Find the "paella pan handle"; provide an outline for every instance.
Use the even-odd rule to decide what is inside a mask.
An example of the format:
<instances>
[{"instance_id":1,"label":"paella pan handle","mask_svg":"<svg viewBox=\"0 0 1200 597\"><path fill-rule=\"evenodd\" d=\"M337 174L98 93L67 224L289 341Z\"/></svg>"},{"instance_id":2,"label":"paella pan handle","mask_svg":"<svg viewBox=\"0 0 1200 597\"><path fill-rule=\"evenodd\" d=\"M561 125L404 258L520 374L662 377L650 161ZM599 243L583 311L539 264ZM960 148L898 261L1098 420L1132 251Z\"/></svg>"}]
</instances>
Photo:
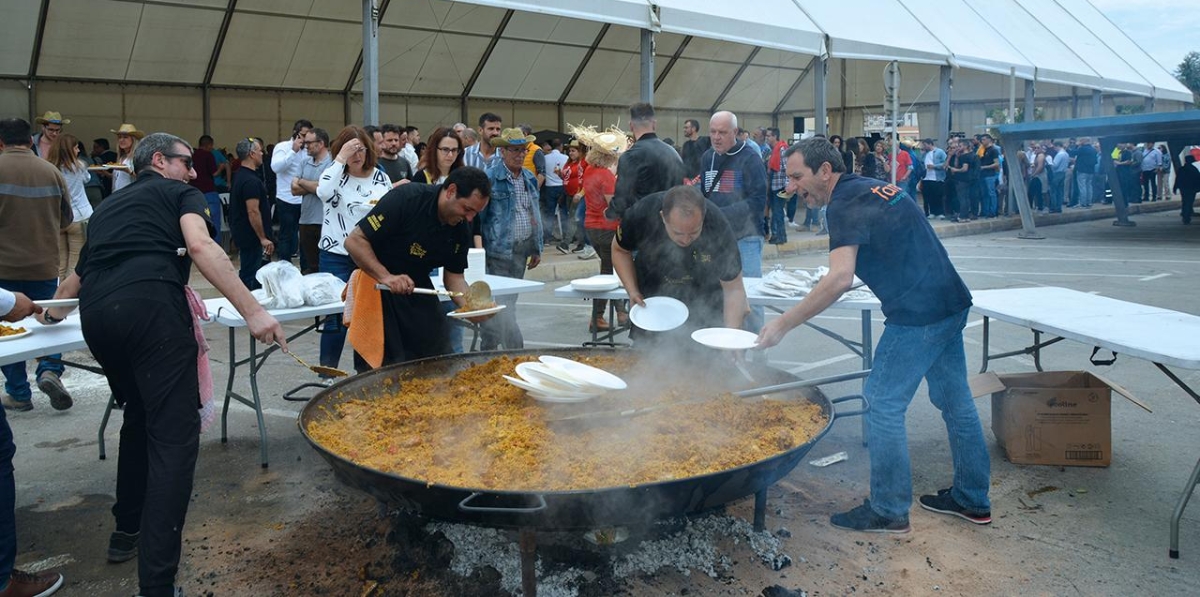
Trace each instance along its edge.
<instances>
[{"instance_id":1,"label":"paella pan handle","mask_svg":"<svg viewBox=\"0 0 1200 597\"><path fill-rule=\"evenodd\" d=\"M539 494L532 495L537 501L537 505L530 507L516 507L472 506L468 503L484 494L475 491L458 503L458 509L463 512L482 513L519 514L530 514L539 512L547 508L547 504L543 496Z\"/></svg>"},{"instance_id":2,"label":"paella pan handle","mask_svg":"<svg viewBox=\"0 0 1200 597\"><path fill-rule=\"evenodd\" d=\"M858 394L852 394L829 400L832 405L836 405L840 403L856 400L861 401L862 408L852 411L838 411L834 408L832 417L834 421L841 418L865 415L870 412L870 405L864 395Z\"/></svg>"}]
</instances>

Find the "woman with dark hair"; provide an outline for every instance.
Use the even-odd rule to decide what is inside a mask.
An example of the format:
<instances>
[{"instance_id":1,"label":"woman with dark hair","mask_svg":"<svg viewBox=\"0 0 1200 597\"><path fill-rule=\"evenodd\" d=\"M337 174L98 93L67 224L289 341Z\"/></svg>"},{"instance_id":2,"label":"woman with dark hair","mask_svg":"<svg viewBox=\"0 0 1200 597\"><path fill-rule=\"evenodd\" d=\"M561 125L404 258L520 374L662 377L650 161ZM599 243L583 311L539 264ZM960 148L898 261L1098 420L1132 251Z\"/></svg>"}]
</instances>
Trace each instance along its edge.
<instances>
[{"instance_id":1,"label":"woman with dark hair","mask_svg":"<svg viewBox=\"0 0 1200 597\"><path fill-rule=\"evenodd\" d=\"M428 184L441 184L450 172L463 165L463 147L461 138L452 128L439 127L430 135L427 147L418 164L419 170L416 176L416 181Z\"/></svg>"},{"instance_id":2,"label":"woman with dark hair","mask_svg":"<svg viewBox=\"0 0 1200 597\"><path fill-rule=\"evenodd\" d=\"M839 135L832 135L829 140L839 152L842 157L846 172L854 172L854 167L855 162L853 150L844 143L843 138Z\"/></svg>"},{"instance_id":3,"label":"woman with dark hair","mask_svg":"<svg viewBox=\"0 0 1200 597\"><path fill-rule=\"evenodd\" d=\"M81 145L76 137L68 133L61 133L52 145L44 158L58 169L67 183L73 215L73 222L67 228L60 231L59 240L59 280L65 280L74 269L85 240L85 224L92 214L93 210L84 186L91 178L86 165L79 157Z\"/></svg>"},{"instance_id":4,"label":"woman with dark hair","mask_svg":"<svg viewBox=\"0 0 1200 597\"><path fill-rule=\"evenodd\" d=\"M886 146L883 140L879 139L874 142L873 152L864 154L861 176L879 179L886 181L890 179L890 156L886 150Z\"/></svg>"}]
</instances>

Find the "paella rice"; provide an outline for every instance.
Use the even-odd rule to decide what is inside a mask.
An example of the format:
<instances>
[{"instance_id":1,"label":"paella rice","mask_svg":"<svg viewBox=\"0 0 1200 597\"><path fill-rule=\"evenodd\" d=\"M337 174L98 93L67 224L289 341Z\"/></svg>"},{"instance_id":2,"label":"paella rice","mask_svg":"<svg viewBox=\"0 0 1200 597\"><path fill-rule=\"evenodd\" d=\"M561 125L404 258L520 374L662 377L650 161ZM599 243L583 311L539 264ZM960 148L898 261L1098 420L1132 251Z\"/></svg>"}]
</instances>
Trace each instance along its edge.
<instances>
[{"instance_id":1,"label":"paella rice","mask_svg":"<svg viewBox=\"0 0 1200 597\"><path fill-rule=\"evenodd\" d=\"M335 454L361 466L434 484L495 490L540 491L580 490L658 482L712 473L756 462L811 441L829 422L819 405L807 400L747 400L724 393L698 404L696 384L662 382L652 389L635 387L589 402L587 410L612 410L651 405L667 405L650 414L587 427L548 423L548 409L501 379L518 364L535 358L502 356L442 378L417 377L386 381L377 396L342 401L309 422L306 429L311 438ZM633 363L618 356L588 357L587 362L619 373Z\"/></svg>"}]
</instances>

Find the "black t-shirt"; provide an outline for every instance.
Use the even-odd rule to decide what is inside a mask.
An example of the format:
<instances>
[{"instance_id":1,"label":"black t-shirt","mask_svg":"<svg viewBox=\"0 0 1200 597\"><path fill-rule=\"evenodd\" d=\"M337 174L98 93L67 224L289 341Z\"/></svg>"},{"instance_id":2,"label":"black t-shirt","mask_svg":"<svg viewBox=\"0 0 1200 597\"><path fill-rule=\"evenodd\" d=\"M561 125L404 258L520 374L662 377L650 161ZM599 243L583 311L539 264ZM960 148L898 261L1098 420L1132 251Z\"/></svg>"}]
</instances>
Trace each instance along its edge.
<instances>
[{"instance_id":1,"label":"black t-shirt","mask_svg":"<svg viewBox=\"0 0 1200 597\"><path fill-rule=\"evenodd\" d=\"M468 249L472 246L471 225L465 221L453 226L443 224L437 216L437 199L442 187L415 183L410 183L396 188L384 195L358 225L371 244L379 261L393 274L407 274L418 287L433 288L428 272L439 267L445 267L450 273L463 273L466 267Z\"/></svg>"},{"instance_id":2,"label":"black t-shirt","mask_svg":"<svg viewBox=\"0 0 1200 597\"><path fill-rule=\"evenodd\" d=\"M271 238L271 208L267 196L267 190L263 179L254 171L244 167L238 169L234 174L230 192L230 222L233 239L239 248L251 248L259 246L260 242L248 219L247 200L257 200L264 234L267 238Z\"/></svg>"},{"instance_id":3,"label":"black t-shirt","mask_svg":"<svg viewBox=\"0 0 1200 597\"><path fill-rule=\"evenodd\" d=\"M985 170L982 168L996 164L999 157L999 152L995 145L984 149L983 155L979 159L979 164L981 169L980 176L989 176L998 175L999 171L998 169L991 169Z\"/></svg>"},{"instance_id":4,"label":"black t-shirt","mask_svg":"<svg viewBox=\"0 0 1200 597\"><path fill-rule=\"evenodd\" d=\"M963 182L968 183L977 181L979 177L979 160L974 151L967 151L951 157L951 163L956 169L967 165L967 171L952 173L954 182Z\"/></svg>"},{"instance_id":5,"label":"black t-shirt","mask_svg":"<svg viewBox=\"0 0 1200 597\"><path fill-rule=\"evenodd\" d=\"M197 214L205 220L211 234L213 230L207 201L200 191L179 181L167 179L153 171L141 173L133 183L108 197L96 210L89 221L87 238L75 269L82 281L80 292L81 308L90 305L112 292L135 282L162 281L182 289L188 282L191 264L190 257L178 253L186 245L179 219L187 213Z\"/></svg>"},{"instance_id":6,"label":"black t-shirt","mask_svg":"<svg viewBox=\"0 0 1200 597\"><path fill-rule=\"evenodd\" d=\"M413 180L413 173L410 163L404 158L399 156L394 160L386 159L381 156L377 161L382 170L387 174L393 185L401 180Z\"/></svg>"},{"instance_id":7,"label":"black t-shirt","mask_svg":"<svg viewBox=\"0 0 1200 597\"><path fill-rule=\"evenodd\" d=\"M1090 145L1084 145L1077 148L1075 155L1076 160L1075 165L1076 172L1081 173L1090 174L1095 173L1098 159L1098 154L1094 147Z\"/></svg>"},{"instance_id":8,"label":"black t-shirt","mask_svg":"<svg viewBox=\"0 0 1200 597\"><path fill-rule=\"evenodd\" d=\"M741 260L736 239L730 226L719 207L708 201L700 236L689 246L683 248L671 240L666 231L660 213L665 192L657 192L642 198L627 210L616 232L617 243L624 249L637 252L635 264L639 287L644 297L665 296L676 298L688 305L690 313L686 326L696 328L724 326L722 281L732 281L741 274Z\"/></svg>"},{"instance_id":9,"label":"black t-shirt","mask_svg":"<svg viewBox=\"0 0 1200 597\"><path fill-rule=\"evenodd\" d=\"M841 176L833 191L827 213L830 235L830 249L858 245L856 275L866 283L880 300L887 323L910 326L928 325L960 312L971 306L971 296L925 216L921 207L900 188L876 180L850 174Z\"/></svg>"}]
</instances>

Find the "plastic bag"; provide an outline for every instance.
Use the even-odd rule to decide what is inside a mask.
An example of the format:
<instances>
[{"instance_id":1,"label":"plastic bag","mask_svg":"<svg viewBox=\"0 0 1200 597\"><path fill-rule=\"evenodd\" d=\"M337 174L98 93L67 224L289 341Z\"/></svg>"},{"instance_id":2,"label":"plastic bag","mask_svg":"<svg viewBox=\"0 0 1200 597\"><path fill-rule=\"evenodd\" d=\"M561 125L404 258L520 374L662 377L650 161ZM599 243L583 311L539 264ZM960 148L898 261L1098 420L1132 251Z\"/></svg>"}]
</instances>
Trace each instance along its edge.
<instances>
[{"instance_id":1,"label":"plastic bag","mask_svg":"<svg viewBox=\"0 0 1200 597\"><path fill-rule=\"evenodd\" d=\"M312 306L316 306L339 302L346 284L334 275L326 272L303 275L303 280L305 287L305 304Z\"/></svg>"},{"instance_id":2,"label":"plastic bag","mask_svg":"<svg viewBox=\"0 0 1200 597\"><path fill-rule=\"evenodd\" d=\"M270 309L293 308L302 307L305 303L305 286L302 275L297 267L286 261L276 261L262 267L256 272L255 277L273 300L270 306L264 303L264 307Z\"/></svg>"}]
</instances>

